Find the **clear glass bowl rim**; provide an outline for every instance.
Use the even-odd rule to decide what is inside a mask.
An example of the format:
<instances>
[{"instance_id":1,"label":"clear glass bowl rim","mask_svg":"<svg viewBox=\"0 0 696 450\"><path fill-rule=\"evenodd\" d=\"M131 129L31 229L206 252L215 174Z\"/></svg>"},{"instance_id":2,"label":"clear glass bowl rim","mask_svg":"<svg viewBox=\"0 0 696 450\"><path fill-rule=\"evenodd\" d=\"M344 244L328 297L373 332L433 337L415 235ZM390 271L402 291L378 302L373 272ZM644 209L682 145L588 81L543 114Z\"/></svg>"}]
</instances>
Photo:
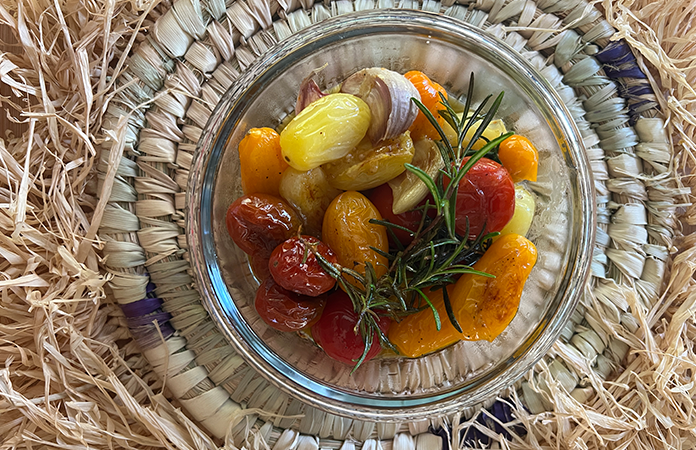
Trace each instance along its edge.
<instances>
[{"instance_id":1,"label":"clear glass bowl rim","mask_svg":"<svg viewBox=\"0 0 696 450\"><path fill-rule=\"evenodd\" d=\"M411 10L384 9L366 12L359 12L331 18L300 31L272 48L248 68L234 83L215 108L198 143L190 173L187 194L187 219L186 234L189 246L192 267L204 306L225 336L244 360L274 385L291 396L329 413L371 421L394 422L422 419L451 413L489 398L515 382L546 354L557 338L576 306L588 278L596 226L595 198L592 179L581 136L568 110L549 83L513 49L503 42L478 28L454 18L433 13ZM216 263L216 253L212 241L205 242L202 237L212 232L209 213L216 171L206 169L217 166L225 141L246 109L245 101L294 60L337 40L383 32L393 32L395 28L453 42L462 41L475 42L480 49L477 53L484 54L516 81L537 104L565 143L561 145L567 165L578 174L570 177L573 192L573 221L569 235L576 240L564 278L550 308L557 311L553 318L545 317L521 347L523 351L499 373L493 370L461 386L455 386L435 395L386 398L357 394L325 385L305 376L265 347L237 310L222 309L216 299L220 292L227 292Z\"/></svg>"}]
</instances>

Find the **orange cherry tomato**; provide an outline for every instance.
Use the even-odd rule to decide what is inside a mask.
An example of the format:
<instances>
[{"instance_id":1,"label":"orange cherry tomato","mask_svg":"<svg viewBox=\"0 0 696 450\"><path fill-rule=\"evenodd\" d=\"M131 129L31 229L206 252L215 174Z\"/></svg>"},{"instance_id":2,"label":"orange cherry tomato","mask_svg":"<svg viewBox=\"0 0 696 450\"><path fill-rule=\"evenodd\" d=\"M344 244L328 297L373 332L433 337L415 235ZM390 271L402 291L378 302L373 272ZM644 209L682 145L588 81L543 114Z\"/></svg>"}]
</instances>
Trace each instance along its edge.
<instances>
[{"instance_id":1,"label":"orange cherry tomato","mask_svg":"<svg viewBox=\"0 0 696 450\"><path fill-rule=\"evenodd\" d=\"M437 330L433 314L430 308L404 318L401 322L392 324L389 333L389 339L398 349L400 353L409 357L417 357L446 347L460 340L484 340L493 341L508 325L516 314L524 285L537 259L536 247L527 239L517 234L508 234L495 241L473 268L495 276L491 278L479 275L465 274L454 285L447 288L454 315L462 329L462 333L458 332L450 322L445 309L442 290L430 291L426 294L438 311L441 321L441 330Z\"/></svg>"},{"instance_id":2,"label":"orange cherry tomato","mask_svg":"<svg viewBox=\"0 0 696 450\"><path fill-rule=\"evenodd\" d=\"M385 226L370 223L371 219L381 220L382 217L376 207L361 193L354 191L346 191L335 198L326 211L323 222L322 233L322 241L332 249L336 256L340 265L364 274L367 262L371 263L378 278L386 273L388 262L386 258L374 251L371 246L384 252L388 252L388 240Z\"/></svg>"},{"instance_id":3,"label":"orange cherry tomato","mask_svg":"<svg viewBox=\"0 0 696 450\"><path fill-rule=\"evenodd\" d=\"M448 99L446 90L443 87L429 79L429 77L420 71L409 71L404 76L417 88L423 104L433 115L442 127L448 126L445 121L437 111L444 108L441 103L440 92ZM410 128L411 136L414 141L425 138L436 139L440 139L440 135L420 110L417 116Z\"/></svg>"},{"instance_id":4,"label":"orange cherry tomato","mask_svg":"<svg viewBox=\"0 0 696 450\"><path fill-rule=\"evenodd\" d=\"M280 138L277 132L270 128L251 128L238 146L240 162L242 190L245 194L262 193L278 196L281 176L283 172L288 166L281 153Z\"/></svg>"},{"instance_id":5,"label":"orange cherry tomato","mask_svg":"<svg viewBox=\"0 0 696 450\"><path fill-rule=\"evenodd\" d=\"M510 174L514 182L523 180L536 181L538 168L539 155L537 150L531 142L525 137L518 135L512 135L500 144L498 156L501 162Z\"/></svg>"}]
</instances>

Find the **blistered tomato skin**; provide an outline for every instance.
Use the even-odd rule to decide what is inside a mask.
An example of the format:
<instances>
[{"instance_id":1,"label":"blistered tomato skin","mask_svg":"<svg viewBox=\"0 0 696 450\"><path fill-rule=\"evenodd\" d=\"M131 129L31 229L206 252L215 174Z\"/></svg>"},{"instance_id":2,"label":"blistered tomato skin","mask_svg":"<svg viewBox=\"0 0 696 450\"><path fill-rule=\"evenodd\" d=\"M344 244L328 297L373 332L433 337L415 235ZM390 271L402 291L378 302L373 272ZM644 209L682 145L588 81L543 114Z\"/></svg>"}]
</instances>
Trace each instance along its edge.
<instances>
[{"instance_id":1,"label":"blistered tomato skin","mask_svg":"<svg viewBox=\"0 0 696 450\"><path fill-rule=\"evenodd\" d=\"M462 275L455 285L447 287L454 314L463 332L458 332L448 320L441 289L427 293L428 297L438 311L441 319L441 330L437 330L432 311L428 308L415 314L406 317L401 322L392 324L389 334L389 339L404 356L417 357L446 347L460 340L484 340L493 341L509 324L516 314L524 286L537 258L536 247L528 240L520 235L508 234L495 241L483 256L473 267L477 270L492 274L495 278L469 274Z\"/></svg>"},{"instance_id":2,"label":"blistered tomato skin","mask_svg":"<svg viewBox=\"0 0 696 450\"><path fill-rule=\"evenodd\" d=\"M331 358L353 366L362 355L365 349L365 345L360 333L356 333L355 328L359 318L348 295L339 290L329 296L321 317L311 329L312 336L316 342ZM373 336L372 345L364 361L374 358L379 353L381 348L379 336L376 331ZM391 321L387 318L381 317L377 323L383 333L387 334Z\"/></svg>"},{"instance_id":3,"label":"blistered tomato skin","mask_svg":"<svg viewBox=\"0 0 696 450\"><path fill-rule=\"evenodd\" d=\"M371 219L381 220L382 218L377 209L365 196L358 192L352 191L347 191L335 198L329 207L324 217L322 232L322 240L334 251L341 266L355 270L360 273L365 273L366 262L370 262L374 268L378 277L387 272L387 260L369 247L374 247L384 252L388 252L388 241L385 226L370 223Z\"/></svg>"},{"instance_id":4,"label":"blistered tomato skin","mask_svg":"<svg viewBox=\"0 0 696 450\"><path fill-rule=\"evenodd\" d=\"M448 346L461 339L460 335L449 322L443 299L442 289L431 291L426 289L424 293L437 310L441 321L441 328L438 332L432 310L428 308L414 314L407 316L399 322L391 324L388 337L390 341L397 349L401 355L412 358L416 358ZM450 295L450 300L454 286L450 284L447 288Z\"/></svg>"},{"instance_id":5,"label":"blistered tomato skin","mask_svg":"<svg viewBox=\"0 0 696 450\"><path fill-rule=\"evenodd\" d=\"M325 304L325 297L308 297L287 290L278 285L272 278L268 278L259 286L255 299L255 307L259 315L265 323L277 330L287 332L294 332L314 325L321 314Z\"/></svg>"},{"instance_id":6,"label":"blistered tomato skin","mask_svg":"<svg viewBox=\"0 0 696 450\"><path fill-rule=\"evenodd\" d=\"M304 243L297 237L290 238L278 246L271 255L269 266L271 275L278 284L286 289L300 294L314 297L326 293L334 287L335 279L325 272L308 246L313 245L318 253L330 263L337 263L337 258L328 246L313 236L305 235L301 237L308 245Z\"/></svg>"},{"instance_id":7,"label":"blistered tomato skin","mask_svg":"<svg viewBox=\"0 0 696 450\"><path fill-rule=\"evenodd\" d=\"M267 194L248 194L237 199L228 209L226 217L226 223L229 234L237 246L246 253L261 258L269 258L272 252L280 243L297 234L300 224L300 220L292 209L283 199Z\"/></svg>"},{"instance_id":8,"label":"blistered tomato skin","mask_svg":"<svg viewBox=\"0 0 696 450\"><path fill-rule=\"evenodd\" d=\"M456 283L452 295L452 302L457 305L455 313L463 332L464 338L470 340L484 340L492 341L504 330L517 313L523 288L528 277L537 260L537 250L533 243L522 236L515 234L509 234L502 237L493 244L474 267L495 276L495 279L471 275L465 275Z\"/></svg>"},{"instance_id":9,"label":"blistered tomato skin","mask_svg":"<svg viewBox=\"0 0 696 450\"><path fill-rule=\"evenodd\" d=\"M482 233L485 226L485 233L501 231L513 216L515 207L515 189L511 177L505 168L496 162L486 158L481 158L467 173L460 183L457 195L456 232L464 236L467 230L467 217L469 222L469 237L475 237Z\"/></svg>"}]
</instances>

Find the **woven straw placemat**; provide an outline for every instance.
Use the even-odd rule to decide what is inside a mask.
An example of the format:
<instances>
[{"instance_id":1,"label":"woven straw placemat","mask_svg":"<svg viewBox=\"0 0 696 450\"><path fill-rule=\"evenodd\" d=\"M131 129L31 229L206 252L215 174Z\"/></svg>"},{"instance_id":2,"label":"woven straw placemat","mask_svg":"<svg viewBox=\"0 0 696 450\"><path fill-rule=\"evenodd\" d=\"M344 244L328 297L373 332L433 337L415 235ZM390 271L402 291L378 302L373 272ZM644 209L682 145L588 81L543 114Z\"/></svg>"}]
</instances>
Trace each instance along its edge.
<instances>
[{"instance_id":1,"label":"woven straw placemat","mask_svg":"<svg viewBox=\"0 0 696 450\"><path fill-rule=\"evenodd\" d=\"M693 143L693 90L689 88L691 40L676 38L687 31L665 17L686 12L681 6L624 9L624 2L604 2L605 14L584 0L483 0L476 2L340 0L335 2L180 0L157 4L111 1L101 5L52 2L0 7L0 17L15 31L25 53L0 56L0 79L27 102L17 106L30 129L21 137L0 141L3 204L2 269L0 316L0 355L6 363L0 374L1 435L5 447L44 445L204 448L219 446L306 450L322 448L392 447L397 450L451 447L522 448L695 448L693 314L696 297L691 287L693 236L681 237L678 210L690 225L689 193L677 173L689 173ZM498 398L448 417L403 424L369 423L331 416L303 405L275 389L248 367L225 341L200 304L187 261L183 210L188 171L196 142L214 106L239 73L270 46L314 22L347 12L384 7L416 8L452 16L486 29L507 42L538 68L564 99L584 136L596 183L599 225L590 287L556 345L528 376ZM653 33L635 18L636 11L662 25ZM659 82L668 91L656 98L653 87ZM642 64L643 56L653 64L654 76Z\"/></svg>"}]
</instances>

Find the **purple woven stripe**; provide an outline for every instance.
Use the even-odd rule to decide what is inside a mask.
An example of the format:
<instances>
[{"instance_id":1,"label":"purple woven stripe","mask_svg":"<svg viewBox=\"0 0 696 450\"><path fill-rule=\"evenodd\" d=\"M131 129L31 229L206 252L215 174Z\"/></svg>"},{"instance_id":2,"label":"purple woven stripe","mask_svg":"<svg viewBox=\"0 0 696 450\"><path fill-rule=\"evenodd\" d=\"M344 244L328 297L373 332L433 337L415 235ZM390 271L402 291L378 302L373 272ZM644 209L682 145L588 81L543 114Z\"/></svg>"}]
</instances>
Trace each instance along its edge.
<instances>
[{"instance_id":1,"label":"purple woven stripe","mask_svg":"<svg viewBox=\"0 0 696 450\"><path fill-rule=\"evenodd\" d=\"M633 64L631 64L626 67L615 67L608 65L604 66L604 70L608 77L613 79L618 78L629 78L646 79L647 77L639 68Z\"/></svg>"},{"instance_id":2,"label":"purple woven stripe","mask_svg":"<svg viewBox=\"0 0 696 450\"><path fill-rule=\"evenodd\" d=\"M171 319L171 314L164 312L155 313L143 316L126 318L129 328L135 328L148 325L152 325L155 320L161 325Z\"/></svg>"},{"instance_id":3,"label":"purple woven stripe","mask_svg":"<svg viewBox=\"0 0 696 450\"><path fill-rule=\"evenodd\" d=\"M644 112L654 108L659 109L659 105L654 97L654 93L645 74L639 67L630 47L625 41L621 40L611 43L595 55L596 59L603 64L603 69L608 77L617 81L620 95L626 99L630 118L629 123L633 126ZM630 87L628 84L627 79L630 79Z\"/></svg>"},{"instance_id":4,"label":"purple woven stripe","mask_svg":"<svg viewBox=\"0 0 696 450\"><path fill-rule=\"evenodd\" d=\"M121 305L121 308L126 317L131 318L142 316L152 313L161 307L162 303L162 300L158 298L146 298L132 303Z\"/></svg>"},{"instance_id":5,"label":"purple woven stripe","mask_svg":"<svg viewBox=\"0 0 696 450\"><path fill-rule=\"evenodd\" d=\"M621 87L620 92L623 97L637 97L645 95L650 95L654 93L652 89L648 83L627 87Z\"/></svg>"},{"instance_id":6,"label":"purple woven stripe","mask_svg":"<svg viewBox=\"0 0 696 450\"><path fill-rule=\"evenodd\" d=\"M616 65L634 61L635 59L628 44L623 39L618 41L610 42L605 48L598 52L595 56L598 61L604 64L612 64Z\"/></svg>"},{"instance_id":7,"label":"purple woven stripe","mask_svg":"<svg viewBox=\"0 0 696 450\"><path fill-rule=\"evenodd\" d=\"M598 61L604 64L604 70L608 77L613 79L618 78L632 78L645 79L646 75L638 68L636 60L630 48L626 42L624 40L612 42L599 52L595 56Z\"/></svg>"},{"instance_id":8,"label":"purple woven stripe","mask_svg":"<svg viewBox=\"0 0 696 450\"><path fill-rule=\"evenodd\" d=\"M512 440L511 434L502 426L497 421L502 423L508 425L513 432L519 436L523 436L527 433L523 425L519 424L513 414L508 401L502 400L498 400L489 408L480 412L476 419L477 423L501 435L508 440ZM460 442L467 447L478 448L482 443L487 448L491 441L488 435L476 428L476 426L468 426L460 431ZM448 427L430 427L429 432L442 438L442 450L452 450L450 445L452 429L449 425ZM461 423L465 422L464 418Z\"/></svg>"}]
</instances>

